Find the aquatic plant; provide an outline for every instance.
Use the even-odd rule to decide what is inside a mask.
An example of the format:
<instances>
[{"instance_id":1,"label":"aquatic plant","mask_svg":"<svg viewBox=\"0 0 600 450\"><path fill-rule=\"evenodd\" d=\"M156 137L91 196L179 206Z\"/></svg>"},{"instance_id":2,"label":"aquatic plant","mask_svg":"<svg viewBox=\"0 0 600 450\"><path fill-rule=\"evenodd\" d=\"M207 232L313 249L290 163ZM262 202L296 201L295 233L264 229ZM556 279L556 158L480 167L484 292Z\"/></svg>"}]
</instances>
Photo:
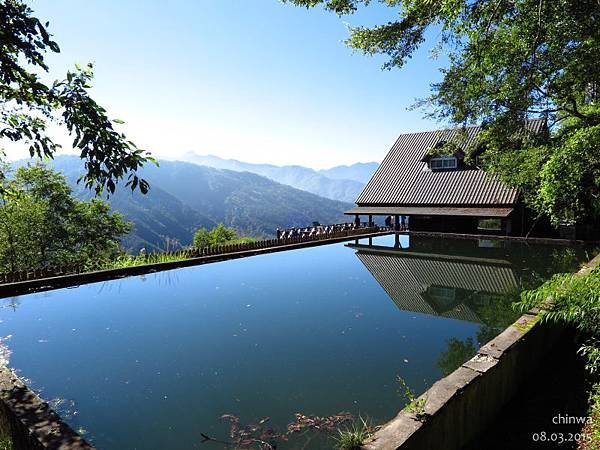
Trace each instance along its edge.
<instances>
[{"instance_id":1,"label":"aquatic plant","mask_svg":"<svg viewBox=\"0 0 600 450\"><path fill-rule=\"evenodd\" d=\"M221 421L230 422L229 440L218 439L201 433L202 438L201 443L211 442L223 444L231 448L242 449L276 450L278 441L287 441L291 435L308 431L331 433L347 422L352 421L352 415L348 412L341 412L335 415L323 417L296 413L294 422L287 425L285 432L279 432L269 425L270 417L263 417L256 422L245 425L241 423L240 418L232 414L225 414L220 417Z\"/></svg>"}]
</instances>

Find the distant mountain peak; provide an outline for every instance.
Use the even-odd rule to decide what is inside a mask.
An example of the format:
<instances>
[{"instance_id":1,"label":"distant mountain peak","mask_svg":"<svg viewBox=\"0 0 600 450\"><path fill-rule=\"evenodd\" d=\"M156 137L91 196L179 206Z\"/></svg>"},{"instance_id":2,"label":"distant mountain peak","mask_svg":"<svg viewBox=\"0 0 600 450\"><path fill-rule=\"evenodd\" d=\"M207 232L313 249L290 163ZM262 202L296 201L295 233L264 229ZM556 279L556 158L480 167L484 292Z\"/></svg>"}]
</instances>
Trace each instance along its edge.
<instances>
[{"instance_id":1,"label":"distant mountain peak","mask_svg":"<svg viewBox=\"0 0 600 450\"><path fill-rule=\"evenodd\" d=\"M378 163L359 163L347 166L337 166L333 168L319 171L299 165L288 165L280 166L268 164L249 163L233 159L225 159L211 154L203 155L190 151L185 153L185 160L199 165L242 172L251 172L266 177L270 179L329 199L353 203L378 166Z\"/></svg>"}]
</instances>

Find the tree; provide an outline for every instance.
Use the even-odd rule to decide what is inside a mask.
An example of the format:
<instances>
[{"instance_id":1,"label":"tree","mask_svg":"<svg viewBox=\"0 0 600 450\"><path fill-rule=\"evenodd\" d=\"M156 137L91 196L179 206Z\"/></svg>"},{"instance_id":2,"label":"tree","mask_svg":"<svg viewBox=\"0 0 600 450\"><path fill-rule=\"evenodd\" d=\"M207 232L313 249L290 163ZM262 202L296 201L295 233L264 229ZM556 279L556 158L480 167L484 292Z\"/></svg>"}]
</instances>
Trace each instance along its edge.
<instances>
[{"instance_id":1,"label":"tree","mask_svg":"<svg viewBox=\"0 0 600 450\"><path fill-rule=\"evenodd\" d=\"M193 237L193 243L194 247L200 248L209 247L211 240L210 231L203 227L196 231Z\"/></svg>"},{"instance_id":2,"label":"tree","mask_svg":"<svg viewBox=\"0 0 600 450\"><path fill-rule=\"evenodd\" d=\"M131 224L124 221L119 213L111 213L109 204L96 198L86 203L71 197L71 191L64 177L40 163L31 166L21 167L15 172L14 177L5 179L0 192L0 270L5 271L25 270L67 264L86 264L92 267L102 262L115 258L121 251L119 239L131 230Z\"/></svg>"},{"instance_id":3,"label":"tree","mask_svg":"<svg viewBox=\"0 0 600 450\"><path fill-rule=\"evenodd\" d=\"M432 85L432 95L416 104L427 108L433 117L457 125L481 123L485 131L477 148L469 149L469 154L483 149L487 169L508 183L523 188L527 202L541 213L549 215L554 223L574 222L584 219L597 219L600 214L600 142L598 138L600 122L600 72L597 67L600 56L600 3L595 0L379 0L398 12L398 19L378 26L351 28L347 44L367 55L382 54L389 57L383 68L402 67L424 42L428 28L436 31L435 54L445 53L449 60L441 82ZM320 5L340 15L349 14L369 4L371 0L283 0L307 8ZM527 120L536 117L546 118L551 134L534 135L528 131Z\"/></svg>"},{"instance_id":4,"label":"tree","mask_svg":"<svg viewBox=\"0 0 600 450\"><path fill-rule=\"evenodd\" d=\"M110 194L114 192L117 181L127 176L126 186L146 193L149 187L148 183L137 175L137 171L148 161L156 162L148 153L138 148L113 126L123 121L109 119L106 110L94 101L88 92L93 75L91 64L68 72L65 79L55 81L51 84L44 83L36 72L49 70L43 58L46 52L60 52L59 46L47 31L48 23L43 24L23 0L0 0L0 140L5 139L23 144L28 150L31 157L52 157L60 146L46 134L49 123L60 124L73 138L73 148L77 149L85 163L86 173L81 177L87 188L94 188L97 194L105 190ZM4 154L0 147L0 160ZM0 178L4 176L0 171Z\"/></svg>"},{"instance_id":5,"label":"tree","mask_svg":"<svg viewBox=\"0 0 600 450\"><path fill-rule=\"evenodd\" d=\"M209 231L203 227L196 231L194 235L193 244L195 247L200 248L235 242L245 242L250 241L253 239L239 237L234 229L226 227L221 223Z\"/></svg>"}]
</instances>

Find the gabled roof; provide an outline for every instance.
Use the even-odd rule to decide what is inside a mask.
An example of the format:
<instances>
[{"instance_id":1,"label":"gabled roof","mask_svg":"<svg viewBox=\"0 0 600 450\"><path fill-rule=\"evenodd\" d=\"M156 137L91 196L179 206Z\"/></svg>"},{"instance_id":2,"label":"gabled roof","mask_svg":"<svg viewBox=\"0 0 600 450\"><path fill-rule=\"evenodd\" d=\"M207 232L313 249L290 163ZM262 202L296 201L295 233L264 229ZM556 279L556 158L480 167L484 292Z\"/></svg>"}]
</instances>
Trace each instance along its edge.
<instances>
[{"instance_id":1,"label":"gabled roof","mask_svg":"<svg viewBox=\"0 0 600 450\"><path fill-rule=\"evenodd\" d=\"M378 206L359 206L346 211L345 214L352 215L358 214L361 215L367 214L378 215L402 215L406 216L419 215L465 216L486 217L500 218L509 216L514 208L496 207L461 207L431 206L425 207L403 206L390 206L386 207Z\"/></svg>"},{"instance_id":2,"label":"gabled roof","mask_svg":"<svg viewBox=\"0 0 600 450\"><path fill-rule=\"evenodd\" d=\"M497 179L478 168L463 167L455 170L439 171L432 171L428 169L425 156L441 141L453 142L462 150L477 144L477 136L481 129L478 125L468 127L406 134L401 134L356 201L359 206L368 205L390 205L465 206L471 205L478 206L507 206L514 205L519 197L517 189L510 188ZM545 121L540 119L528 121L527 127L536 134L545 127Z\"/></svg>"},{"instance_id":3,"label":"gabled roof","mask_svg":"<svg viewBox=\"0 0 600 450\"><path fill-rule=\"evenodd\" d=\"M475 262L458 258L453 259L437 258L433 255L421 256L399 252L392 254L376 250L370 250L359 248L356 255L400 309L404 310L474 322L482 322L473 309L473 305L463 303L452 305L448 310L440 310L429 302L425 293L429 286L440 286L470 291L477 293L501 294L514 291L519 285L512 266L502 261L495 263Z\"/></svg>"}]
</instances>

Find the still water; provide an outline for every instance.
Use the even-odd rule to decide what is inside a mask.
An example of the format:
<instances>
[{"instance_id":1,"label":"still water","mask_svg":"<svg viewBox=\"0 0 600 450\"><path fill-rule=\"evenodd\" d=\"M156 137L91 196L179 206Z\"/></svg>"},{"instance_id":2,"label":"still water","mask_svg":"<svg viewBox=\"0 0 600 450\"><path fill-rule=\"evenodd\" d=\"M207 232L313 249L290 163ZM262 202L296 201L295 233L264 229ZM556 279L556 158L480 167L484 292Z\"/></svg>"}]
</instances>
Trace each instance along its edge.
<instances>
[{"instance_id":1,"label":"still water","mask_svg":"<svg viewBox=\"0 0 600 450\"><path fill-rule=\"evenodd\" d=\"M50 400L62 417L100 449L221 449L225 444L213 442L201 443L203 434L229 443L230 422L219 420L224 413L238 417L242 425L270 417L263 426L284 432L297 414L328 416L344 411L379 423L390 419L406 403L399 392L398 375L418 394L462 363L518 316L510 307L522 289L535 287L556 272L574 270L587 256L584 248L468 240L432 239L387 236L369 240L283 252L0 300L0 336L8 362L45 400ZM334 441L324 434L295 433L289 441L277 441L278 449L331 448Z\"/></svg>"}]
</instances>

